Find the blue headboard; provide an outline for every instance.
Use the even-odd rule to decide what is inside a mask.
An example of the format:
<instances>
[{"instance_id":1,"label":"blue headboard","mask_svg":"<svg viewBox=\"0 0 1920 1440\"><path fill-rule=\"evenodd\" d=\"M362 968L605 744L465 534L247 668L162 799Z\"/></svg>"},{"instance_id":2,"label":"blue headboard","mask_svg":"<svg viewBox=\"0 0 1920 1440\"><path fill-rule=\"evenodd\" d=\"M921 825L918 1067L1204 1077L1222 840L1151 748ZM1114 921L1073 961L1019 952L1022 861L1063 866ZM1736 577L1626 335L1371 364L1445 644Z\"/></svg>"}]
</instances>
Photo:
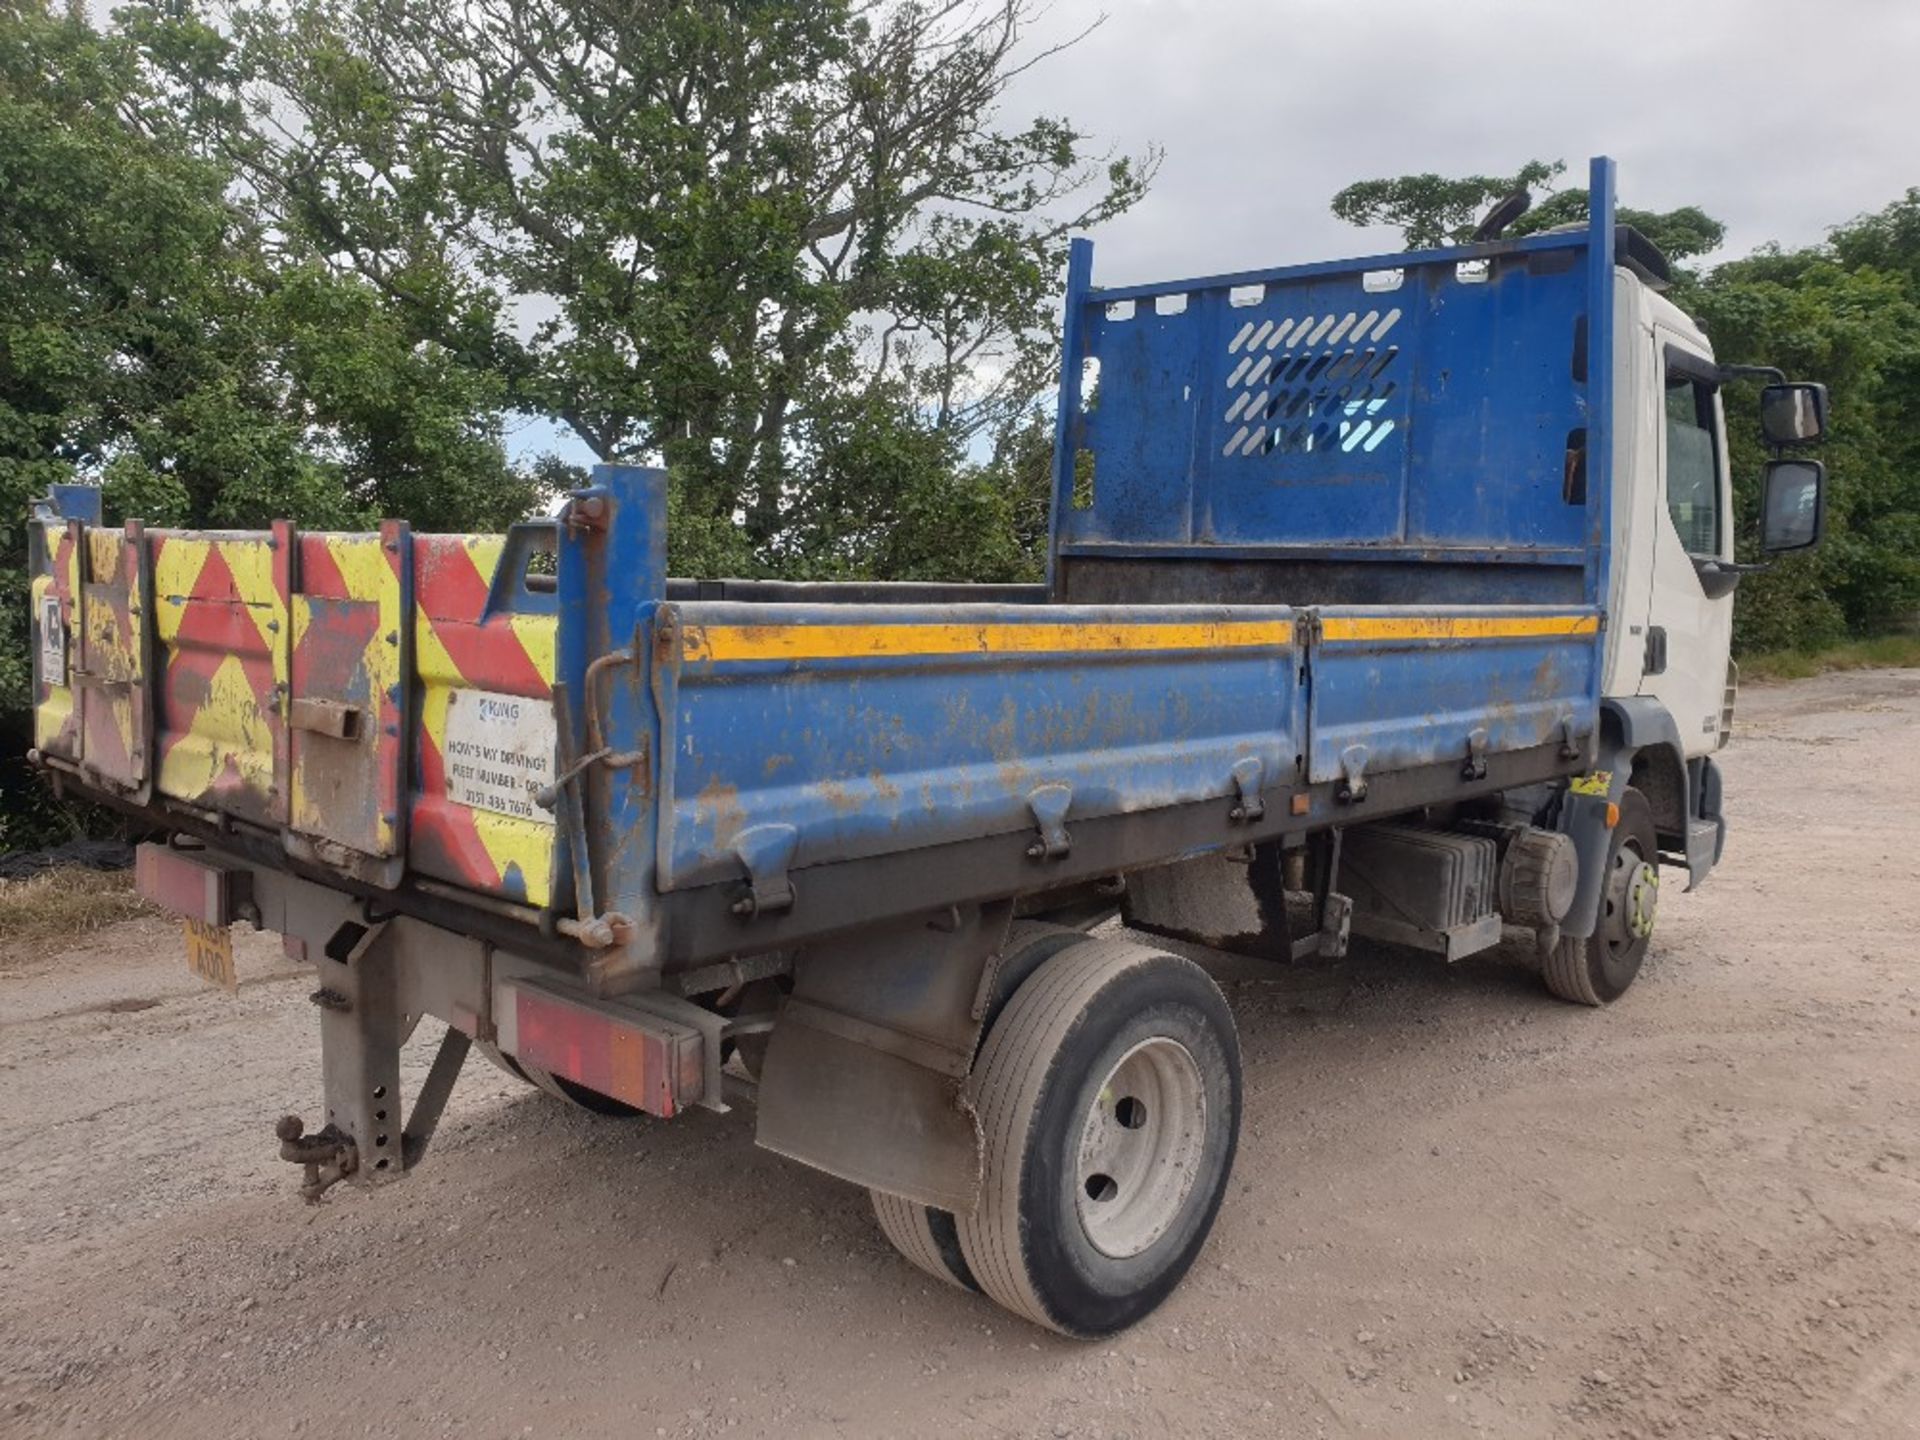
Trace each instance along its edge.
<instances>
[{"instance_id":1,"label":"blue headboard","mask_svg":"<svg viewBox=\"0 0 1920 1440\"><path fill-rule=\"evenodd\" d=\"M1601 577L1610 455L1613 228L1611 162L1594 161L1592 223L1579 229L1471 246L1109 289L1091 286L1091 244L1075 241L1070 268L1055 473L1054 556L1128 556L1433 560L1585 566L1589 598L1603 592Z\"/></svg>"}]
</instances>

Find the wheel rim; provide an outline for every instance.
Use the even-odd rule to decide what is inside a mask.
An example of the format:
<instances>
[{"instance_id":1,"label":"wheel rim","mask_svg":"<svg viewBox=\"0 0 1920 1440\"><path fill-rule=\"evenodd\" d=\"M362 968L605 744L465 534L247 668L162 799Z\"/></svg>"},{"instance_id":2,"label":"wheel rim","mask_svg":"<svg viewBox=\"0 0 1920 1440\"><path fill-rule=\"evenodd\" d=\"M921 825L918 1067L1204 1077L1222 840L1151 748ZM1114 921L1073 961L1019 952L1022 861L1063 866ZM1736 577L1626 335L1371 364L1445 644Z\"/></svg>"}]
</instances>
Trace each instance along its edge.
<instances>
[{"instance_id":1,"label":"wheel rim","mask_svg":"<svg viewBox=\"0 0 1920 1440\"><path fill-rule=\"evenodd\" d=\"M1183 1044L1164 1037L1140 1042L1118 1061L1097 1091L1083 1123L1077 1151L1075 1195L1077 1216L1090 1243L1102 1253L1121 1260L1142 1253L1163 1236L1178 1217L1199 1172L1206 1135L1206 1096L1199 1066Z\"/></svg>"},{"instance_id":2,"label":"wheel rim","mask_svg":"<svg viewBox=\"0 0 1920 1440\"><path fill-rule=\"evenodd\" d=\"M1657 915L1659 881L1656 868L1644 860L1633 842L1626 842L1616 851L1609 877L1606 898L1606 939L1610 950L1617 955L1645 942L1653 932Z\"/></svg>"}]
</instances>

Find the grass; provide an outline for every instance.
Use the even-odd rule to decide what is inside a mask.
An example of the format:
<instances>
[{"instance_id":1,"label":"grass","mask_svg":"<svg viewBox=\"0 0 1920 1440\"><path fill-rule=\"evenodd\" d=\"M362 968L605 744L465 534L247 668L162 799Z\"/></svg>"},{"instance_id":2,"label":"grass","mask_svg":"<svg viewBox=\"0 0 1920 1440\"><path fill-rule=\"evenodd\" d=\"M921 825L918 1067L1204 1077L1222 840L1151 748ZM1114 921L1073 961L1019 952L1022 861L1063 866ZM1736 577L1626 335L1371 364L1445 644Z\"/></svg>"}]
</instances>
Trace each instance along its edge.
<instances>
[{"instance_id":1,"label":"grass","mask_svg":"<svg viewBox=\"0 0 1920 1440\"><path fill-rule=\"evenodd\" d=\"M0 882L0 944L12 949L36 942L57 942L74 939L103 927L157 912L134 891L132 872L106 873L80 869L53 869L24 880Z\"/></svg>"},{"instance_id":2,"label":"grass","mask_svg":"<svg viewBox=\"0 0 1920 1440\"><path fill-rule=\"evenodd\" d=\"M1815 651L1788 650L1739 656L1741 679L1776 680L1803 679L1831 671L1870 668L1920 668L1920 634L1896 634L1872 639L1847 642Z\"/></svg>"}]
</instances>

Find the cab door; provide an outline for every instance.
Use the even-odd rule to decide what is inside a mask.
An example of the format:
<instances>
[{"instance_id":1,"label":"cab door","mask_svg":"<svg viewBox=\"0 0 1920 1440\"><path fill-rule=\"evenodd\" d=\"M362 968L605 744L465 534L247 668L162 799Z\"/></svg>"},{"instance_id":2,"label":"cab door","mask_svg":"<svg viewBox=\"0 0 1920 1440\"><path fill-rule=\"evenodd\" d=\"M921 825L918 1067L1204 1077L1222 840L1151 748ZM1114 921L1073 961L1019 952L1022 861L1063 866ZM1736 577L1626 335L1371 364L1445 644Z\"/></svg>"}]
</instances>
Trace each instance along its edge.
<instances>
[{"instance_id":1,"label":"cab door","mask_svg":"<svg viewBox=\"0 0 1920 1440\"><path fill-rule=\"evenodd\" d=\"M1717 368L1698 340L1664 328L1655 328L1656 362L1662 382L1663 414L1657 437L1661 501L1655 521L1652 591L1640 694L1656 696L1674 718L1688 756L1708 754L1719 747L1729 658L1736 574L1732 571L1731 490Z\"/></svg>"}]
</instances>

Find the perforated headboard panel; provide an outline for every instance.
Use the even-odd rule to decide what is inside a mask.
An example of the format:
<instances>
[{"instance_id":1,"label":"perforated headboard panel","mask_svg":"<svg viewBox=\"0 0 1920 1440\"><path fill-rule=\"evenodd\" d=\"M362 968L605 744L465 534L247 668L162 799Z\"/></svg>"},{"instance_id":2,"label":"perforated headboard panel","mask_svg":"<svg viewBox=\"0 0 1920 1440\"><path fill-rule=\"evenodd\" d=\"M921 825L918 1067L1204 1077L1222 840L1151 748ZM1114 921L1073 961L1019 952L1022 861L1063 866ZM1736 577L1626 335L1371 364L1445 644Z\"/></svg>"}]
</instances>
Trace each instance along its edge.
<instances>
[{"instance_id":1,"label":"perforated headboard panel","mask_svg":"<svg viewBox=\"0 0 1920 1440\"><path fill-rule=\"evenodd\" d=\"M1554 235L1367 270L1364 262L1087 293L1077 302L1081 397L1066 418L1078 476L1061 509L1058 538L1065 546L1362 546L1414 551L1491 547L1567 551L1585 543L1585 496L1568 463L1589 422L1584 350L1588 288L1583 234Z\"/></svg>"}]
</instances>

